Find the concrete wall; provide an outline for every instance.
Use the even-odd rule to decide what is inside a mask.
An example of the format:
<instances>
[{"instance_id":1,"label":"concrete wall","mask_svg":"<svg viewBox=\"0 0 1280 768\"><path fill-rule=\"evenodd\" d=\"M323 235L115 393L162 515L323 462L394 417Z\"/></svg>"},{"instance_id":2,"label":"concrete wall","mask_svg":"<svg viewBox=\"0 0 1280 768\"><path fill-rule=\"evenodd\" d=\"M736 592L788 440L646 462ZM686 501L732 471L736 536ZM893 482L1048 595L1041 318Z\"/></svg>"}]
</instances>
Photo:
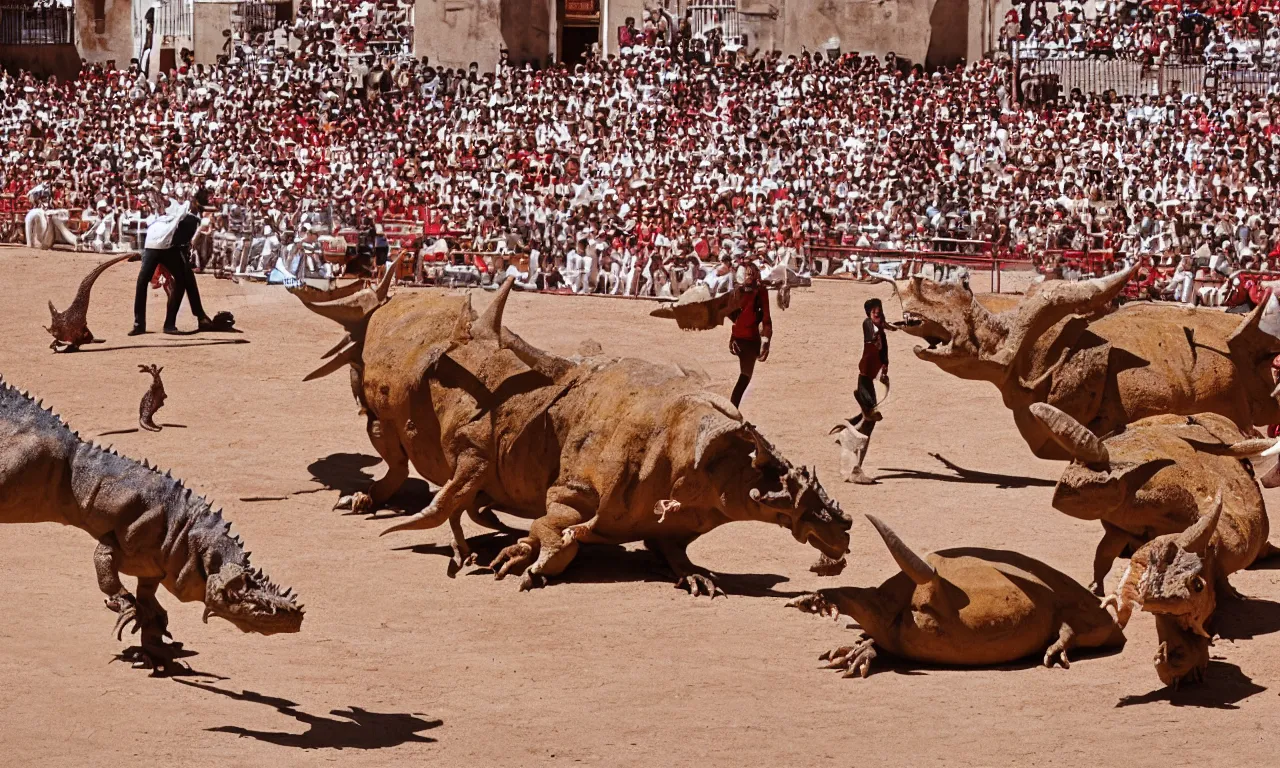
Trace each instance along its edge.
<instances>
[{"instance_id":1,"label":"concrete wall","mask_svg":"<svg viewBox=\"0 0 1280 768\"><path fill-rule=\"evenodd\" d=\"M76 44L80 57L90 62L96 63L114 59L119 67L126 67L133 56L132 17L132 0L104 0L105 22L104 32L99 34L96 29L93 0L75 0Z\"/></svg>"},{"instance_id":2,"label":"concrete wall","mask_svg":"<svg viewBox=\"0 0 1280 768\"><path fill-rule=\"evenodd\" d=\"M477 61L482 71L493 71L501 48L508 47L503 37L501 6L500 0L417 0L415 7L414 54L419 57L427 56L431 64L449 67L467 67L471 61Z\"/></svg>"},{"instance_id":3,"label":"concrete wall","mask_svg":"<svg viewBox=\"0 0 1280 768\"><path fill-rule=\"evenodd\" d=\"M222 53L226 38L223 32L232 28L230 18L233 10L237 8L237 3L207 2L195 2L193 6L193 32L192 49L196 62L208 65L216 63L217 57Z\"/></svg>"}]
</instances>

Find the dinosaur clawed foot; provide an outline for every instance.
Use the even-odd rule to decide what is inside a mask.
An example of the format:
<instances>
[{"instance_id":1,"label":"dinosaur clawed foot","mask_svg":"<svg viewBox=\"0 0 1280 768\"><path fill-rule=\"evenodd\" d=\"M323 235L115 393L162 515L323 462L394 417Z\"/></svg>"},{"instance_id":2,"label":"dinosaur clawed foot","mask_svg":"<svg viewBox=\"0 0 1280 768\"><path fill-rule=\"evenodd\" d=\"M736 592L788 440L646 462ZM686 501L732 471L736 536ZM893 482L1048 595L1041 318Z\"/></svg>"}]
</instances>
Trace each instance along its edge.
<instances>
[{"instance_id":1,"label":"dinosaur clawed foot","mask_svg":"<svg viewBox=\"0 0 1280 768\"><path fill-rule=\"evenodd\" d=\"M844 669L843 678L856 677L865 678L869 674L872 662L877 656L874 646L874 641L870 638L866 638L851 646L844 646L822 654L818 659L830 662L822 668L827 669Z\"/></svg>"},{"instance_id":2,"label":"dinosaur clawed foot","mask_svg":"<svg viewBox=\"0 0 1280 768\"><path fill-rule=\"evenodd\" d=\"M1043 663L1045 667L1050 668L1054 666L1055 660L1065 669L1070 669L1070 661L1067 654L1068 648L1067 640L1060 639L1047 649L1044 658Z\"/></svg>"},{"instance_id":3,"label":"dinosaur clawed foot","mask_svg":"<svg viewBox=\"0 0 1280 768\"><path fill-rule=\"evenodd\" d=\"M478 555L470 551L465 542L454 542L452 545L453 554L449 561L448 570L448 576L453 579L462 569L476 564L478 559Z\"/></svg>"},{"instance_id":4,"label":"dinosaur clawed foot","mask_svg":"<svg viewBox=\"0 0 1280 768\"><path fill-rule=\"evenodd\" d=\"M337 510L348 510L353 514L370 514L374 512L374 507L372 497L366 493L358 492L349 495L341 497L332 509Z\"/></svg>"},{"instance_id":5,"label":"dinosaur clawed foot","mask_svg":"<svg viewBox=\"0 0 1280 768\"><path fill-rule=\"evenodd\" d=\"M725 592L717 585L709 574L699 573L692 573L680 577L674 587L679 588L687 588L691 596L705 595L713 599L717 596L727 596Z\"/></svg>"},{"instance_id":6,"label":"dinosaur clawed foot","mask_svg":"<svg viewBox=\"0 0 1280 768\"><path fill-rule=\"evenodd\" d=\"M487 567L495 572L495 580L501 580L512 571L527 566L535 560L536 553L531 543L527 540L523 540L503 549Z\"/></svg>"},{"instance_id":7,"label":"dinosaur clawed foot","mask_svg":"<svg viewBox=\"0 0 1280 768\"><path fill-rule=\"evenodd\" d=\"M784 607L795 608L799 610L838 620L839 614L838 608L819 593L813 593L796 598L786 603Z\"/></svg>"},{"instance_id":8,"label":"dinosaur clawed foot","mask_svg":"<svg viewBox=\"0 0 1280 768\"><path fill-rule=\"evenodd\" d=\"M518 591L529 591L533 589L541 589L547 585L548 581L547 577L541 573L535 573L532 568L525 572Z\"/></svg>"}]
</instances>

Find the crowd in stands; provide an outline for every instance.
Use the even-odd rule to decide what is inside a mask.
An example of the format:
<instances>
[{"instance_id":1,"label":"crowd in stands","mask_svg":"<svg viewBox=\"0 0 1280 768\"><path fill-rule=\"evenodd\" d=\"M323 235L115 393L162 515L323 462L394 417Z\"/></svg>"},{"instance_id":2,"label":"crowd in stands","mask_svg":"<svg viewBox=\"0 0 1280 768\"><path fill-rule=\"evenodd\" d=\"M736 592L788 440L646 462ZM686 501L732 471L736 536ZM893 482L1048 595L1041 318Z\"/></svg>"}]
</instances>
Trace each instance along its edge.
<instances>
[{"instance_id":1,"label":"crowd in stands","mask_svg":"<svg viewBox=\"0 0 1280 768\"><path fill-rule=\"evenodd\" d=\"M680 33L685 24L656 24L621 55L540 69L501 62L494 72L438 67L414 57L351 56L333 45L323 21L330 8L274 35L242 42L217 66L187 65L149 81L138 71L87 67L76 82L5 76L0 82L0 189L43 210L81 209L85 231L64 234L82 247L121 249L172 199L190 200L201 187L210 203L194 257L198 266L267 274L279 261L293 274L328 273L342 265L324 258L325 236L345 229L371 259L385 258L391 222L414 221L420 236L407 245L413 280L481 280L505 269L525 287L672 296L698 279L718 281L742 258L806 269L803 256L814 245L843 246L840 268L859 272L902 260L900 252L964 246L1037 260L1054 251L1102 251L1197 275L1271 266L1279 258L1280 98L1232 92L1123 99L1074 93L1051 105L1023 106L1012 95L1010 66L991 60L929 74L890 57L787 55L708 47Z\"/></svg>"},{"instance_id":2,"label":"crowd in stands","mask_svg":"<svg viewBox=\"0 0 1280 768\"><path fill-rule=\"evenodd\" d=\"M1256 0L1188 0L1184 2L1141 0L1068 0L1050 3L1043 0L1026 0L1007 13L1001 39L1006 48L1013 39L1019 42L1023 57L1056 58L1102 57L1127 59L1151 63L1172 61L1185 62L1205 62L1272 69L1280 62L1280 31L1275 23L1280 4L1269 5Z\"/></svg>"}]
</instances>

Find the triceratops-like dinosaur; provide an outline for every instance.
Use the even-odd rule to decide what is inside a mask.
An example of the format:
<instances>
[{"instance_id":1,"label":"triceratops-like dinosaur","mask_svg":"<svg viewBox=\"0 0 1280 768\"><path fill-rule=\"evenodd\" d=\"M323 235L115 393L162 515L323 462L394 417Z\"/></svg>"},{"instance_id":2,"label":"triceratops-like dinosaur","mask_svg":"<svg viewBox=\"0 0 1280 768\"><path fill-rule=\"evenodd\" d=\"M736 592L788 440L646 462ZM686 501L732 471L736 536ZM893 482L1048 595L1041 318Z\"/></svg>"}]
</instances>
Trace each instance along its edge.
<instances>
[{"instance_id":1,"label":"triceratops-like dinosaur","mask_svg":"<svg viewBox=\"0 0 1280 768\"><path fill-rule=\"evenodd\" d=\"M123 255L103 262L94 267L83 279L70 306L64 312L59 312L50 300L51 325L45 329L53 336L54 340L49 347L56 352L63 350L73 352L78 350L79 346L91 343L102 343L103 340L95 338L87 326L87 314L91 290L98 277L108 268L123 261L131 261L141 258L137 253Z\"/></svg>"},{"instance_id":2,"label":"triceratops-like dinosaur","mask_svg":"<svg viewBox=\"0 0 1280 768\"><path fill-rule=\"evenodd\" d=\"M288 590L282 590L252 566L239 538L229 535L230 523L169 474L82 440L57 415L0 379L0 523L52 522L81 528L98 541L94 562L100 589L107 595L106 606L119 614L114 630L119 638L132 621L135 633L141 632L140 645L126 650L122 657L160 672L173 671L180 644L166 642L169 619L155 596L161 584L182 602L200 601L205 604L204 621L213 616L227 620L242 631L267 635L299 631L305 611ZM121 584L121 573L138 577L136 597Z\"/></svg>"},{"instance_id":3,"label":"triceratops-like dinosaur","mask_svg":"<svg viewBox=\"0 0 1280 768\"><path fill-rule=\"evenodd\" d=\"M868 638L822 655L828 668L845 670L844 677L867 676L878 646L894 655L920 662L965 666L994 665L1042 654L1045 667L1056 661L1069 668L1068 650L1075 648L1123 647L1125 640L1121 623L1078 582L1039 561L1014 552L974 548L949 549L922 558L905 545L882 521L868 515L902 571L875 588L829 588L793 601L787 606L834 617L843 614L854 617Z\"/></svg>"},{"instance_id":4,"label":"triceratops-like dinosaur","mask_svg":"<svg viewBox=\"0 0 1280 768\"><path fill-rule=\"evenodd\" d=\"M1248 543L1232 550L1231 573L1273 552L1267 541L1269 526L1263 500L1248 459L1280 452L1280 444L1243 433L1229 418L1211 413L1188 416L1166 415L1143 418L1101 439L1063 411L1044 403L1034 403L1029 409L1073 460L1057 483L1052 503L1056 509L1078 519L1101 521L1104 533L1095 553L1092 589L1099 597L1105 593L1103 581L1117 556L1140 547L1158 536L1180 533L1196 523L1206 513L1205 503L1217 493L1223 494L1229 517L1250 520Z\"/></svg>"},{"instance_id":5,"label":"triceratops-like dinosaur","mask_svg":"<svg viewBox=\"0 0 1280 768\"><path fill-rule=\"evenodd\" d=\"M928 347L916 346L915 355L958 377L993 382L1013 414L1017 428L1036 456L1048 459L1070 458L1028 407L1034 402L1048 402L1101 435L1144 417L1168 413L1186 415L1208 412L1224 415L1242 429L1280 422L1280 405L1272 395L1271 362L1280 350L1280 340L1259 328L1265 304L1243 321L1222 312L1140 303L1103 315L1132 271L1081 282L1048 281L1035 287L1018 305L1005 311L993 311L964 285L935 283L916 278L897 285L903 304L903 330L927 341Z\"/></svg>"},{"instance_id":6,"label":"triceratops-like dinosaur","mask_svg":"<svg viewBox=\"0 0 1280 768\"><path fill-rule=\"evenodd\" d=\"M512 282L507 281L483 315L477 317L466 300L418 292L386 300L384 285L324 302L303 288L294 291L311 309L345 324L352 343L337 359L351 363L357 398L367 413L369 437L390 468L369 491L339 502L366 511L383 503L407 478L410 462L423 477L442 487L427 508L386 532L451 524L455 568L471 560L459 521L464 511L483 526L495 523L482 508L490 505L533 520L529 536L503 551L491 565L500 579L516 567L527 566L521 588L537 587L566 568L582 542L618 543L641 541L663 556L691 592L715 593L713 579L687 559L686 547L702 534L736 519L780 524L830 558L841 558L848 549L850 521L826 493L812 472L790 465L725 399L705 391L701 380L680 369L629 359L563 359L537 349L500 325ZM329 363L312 376L337 369Z\"/></svg>"}]
</instances>

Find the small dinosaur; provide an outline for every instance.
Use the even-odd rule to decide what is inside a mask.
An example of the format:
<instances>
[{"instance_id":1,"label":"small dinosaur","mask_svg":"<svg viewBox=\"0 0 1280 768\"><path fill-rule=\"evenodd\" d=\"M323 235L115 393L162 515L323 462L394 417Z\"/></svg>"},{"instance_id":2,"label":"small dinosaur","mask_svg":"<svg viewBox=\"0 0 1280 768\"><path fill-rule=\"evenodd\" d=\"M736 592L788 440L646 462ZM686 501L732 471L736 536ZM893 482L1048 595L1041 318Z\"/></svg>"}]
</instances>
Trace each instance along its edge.
<instances>
[{"instance_id":1,"label":"small dinosaur","mask_svg":"<svg viewBox=\"0 0 1280 768\"><path fill-rule=\"evenodd\" d=\"M148 390L142 397L139 407L139 426L146 430L156 432L161 431L162 427L153 421L154 414L165 404L166 395L160 375L163 368L153 365L139 365L140 372L147 373L152 376L152 381Z\"/></svg>"},{"instance_id":2,"label":"small dinosaur","mask_svg":"<svg viewBox=\"0 0 1280 768\"><path fill-rule=\"evenodd\" d=\"M844 677L867 677L878 646L894 655L921 662L962 666L994 665L1042 654L1044 665L1069 667L1068 651L1073 648L1120 647L1126 642L1120 622L1083 585L1045 564L1015 552L974 548L949 549L921 558L879 519L867 514L902 571L875 588L827 588L788 603L788 607L830 616L848 615L857 620L865 636L857 642L822 655L828 668L845 670Z\"/></svg>"},{"instance_id":3,"label":"small dinosaur","mask_svg":"<svg viewBox=\"0 0 1280 768\"><path fill-rule=\"evenodd\" d=\"M92 343L103 343L104 340L95 338L87 326L87 313L90 295L94 282L108 268L123 261L132 261L140 258L139 254L126 254L101 263L92 269L83 279L70 306L64 312L59 312L50 300L51 326L44 328L55 338L49 347L55 351L75 351L82 345Z\"/></svg>"}]
</instances>

